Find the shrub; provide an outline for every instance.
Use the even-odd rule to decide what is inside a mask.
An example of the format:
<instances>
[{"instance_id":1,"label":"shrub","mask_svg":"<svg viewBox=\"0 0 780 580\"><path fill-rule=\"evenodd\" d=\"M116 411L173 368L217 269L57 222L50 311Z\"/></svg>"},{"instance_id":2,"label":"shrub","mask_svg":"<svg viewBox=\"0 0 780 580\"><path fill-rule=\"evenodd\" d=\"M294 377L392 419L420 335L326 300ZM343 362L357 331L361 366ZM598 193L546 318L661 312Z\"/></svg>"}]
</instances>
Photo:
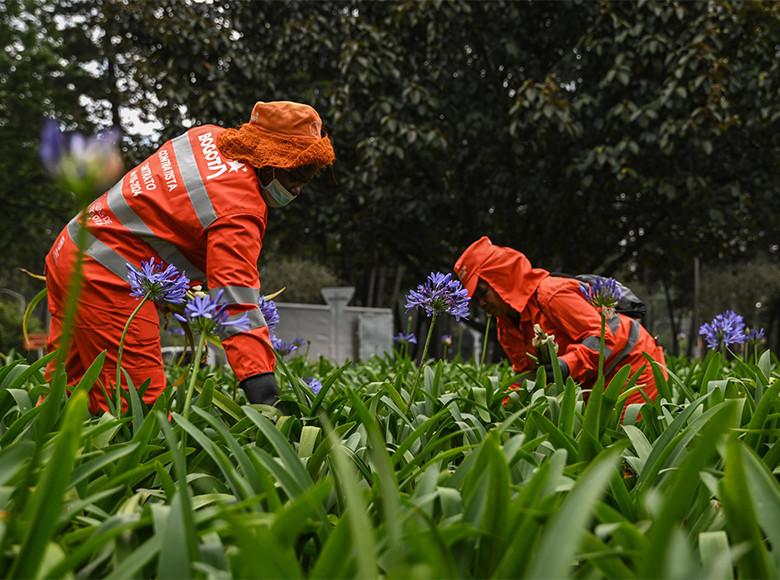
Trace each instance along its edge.
<instances>
[{"instance_id":1,"label":"shrub","mask_svg":"<svg viewBox=\"0 0 780 580\"><path fill-rule=\"evenodd\" d=\"M287 289L278 297L278 302L325 303L320 292L322 287L338 286L340 282L338 276L328 267L310 260L298 258L284 258L284 259L261 265L261 277L262 291L267 294L274 292L283 287Z\"/></svg>"},{"instance_id":2,"label":"shrub","mask_svg":"<svg viewBox=\"0 0 780 580\"><path fill-rule=\"evenodd\" d=\"M23 346L21 320L21 316L19 310L19 304L4 299L0 301L0 352L5 353L12 349L22 352Z\"/></svg>"}]
</instances>

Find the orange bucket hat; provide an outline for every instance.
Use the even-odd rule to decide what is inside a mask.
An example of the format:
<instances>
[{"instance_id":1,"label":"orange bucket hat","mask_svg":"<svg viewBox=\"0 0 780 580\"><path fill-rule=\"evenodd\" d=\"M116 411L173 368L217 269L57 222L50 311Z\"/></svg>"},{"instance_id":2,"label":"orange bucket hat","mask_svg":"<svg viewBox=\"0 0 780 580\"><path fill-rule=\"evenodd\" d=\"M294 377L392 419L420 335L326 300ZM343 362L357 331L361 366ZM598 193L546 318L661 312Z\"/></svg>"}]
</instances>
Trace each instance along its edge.
<instances>
[{"instance_id":1,"label":"orange bucket hat","mask_svg":"<svg viewBox=\"0 0 780 580\"><path fill-rule=\"evenodd\" d=\"M320 168L334 164L335 153L328 137L322 135L322 121L315 109L308 105L289 101L259 102L254 105L249 122L244 124L238 129L227 129L218 136L217 143L220 152L226 157L247 163L254 167L274 167L282 169L291 169L308 165L314 165Z\"/></svg>"}]
</instances>

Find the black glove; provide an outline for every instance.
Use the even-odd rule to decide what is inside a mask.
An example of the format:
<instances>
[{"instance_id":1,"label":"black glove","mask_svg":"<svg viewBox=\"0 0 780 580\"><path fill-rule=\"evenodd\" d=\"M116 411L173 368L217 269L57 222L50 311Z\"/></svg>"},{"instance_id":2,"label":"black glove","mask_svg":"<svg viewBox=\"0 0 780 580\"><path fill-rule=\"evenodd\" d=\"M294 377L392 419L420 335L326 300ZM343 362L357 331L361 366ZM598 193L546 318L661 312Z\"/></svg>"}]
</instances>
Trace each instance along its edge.
<instances>
[{"instance_id":1,"label":"black glove","mask_svg":"<svg viewBox=\"0 0 780 580\"><path fill-rule=\"evenodd\" d=\"M243 380L240 384L246 395L249 402L253 404L258 404L275 405L278 399L278 389L276 380L273 372L268 372L249 377Z\"/></svg>"},{"instance_id":2,"label":"black glove","mask_svg":"<svg viewBox=\"0 0 780 580\"><path fill-rule=\"evenodd\" d=\"M558 357L558 362L560 367L562 379L565 382L570 375L570 372L567 363L560 357ZM547 381L551 383L554 379L554 375L552 363L546 363L543 368L544 368Z\"/></svg>"}]
</instances>

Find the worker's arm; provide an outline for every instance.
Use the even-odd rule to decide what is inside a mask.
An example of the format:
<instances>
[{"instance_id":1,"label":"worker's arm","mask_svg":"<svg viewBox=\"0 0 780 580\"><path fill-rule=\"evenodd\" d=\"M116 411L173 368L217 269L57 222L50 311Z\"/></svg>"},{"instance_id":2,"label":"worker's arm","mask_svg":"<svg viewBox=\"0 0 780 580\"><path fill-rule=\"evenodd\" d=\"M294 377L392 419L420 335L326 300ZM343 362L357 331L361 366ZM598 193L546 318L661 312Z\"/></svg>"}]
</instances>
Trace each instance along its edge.
<instances>
[{"instance_id":1,"label":"worker's arm","mask_svg":"<svg viewBox=\"0 0 780 580\"><path fill-rule=\"evenodd\" d=\"M275 366L275 359L267 326L258 305L260 281L257 267L265 224L259 216L244 214L238 214L219 217L207 230L207 274L209 290L212 297L222 292L222 302L228 304L228 312L233 319L246 314L249 319L249 328L245 330L228 327L221 340L229 362L236 376L249 395L248 384L257 380L244 382L248 379L262 375L270 377L262 380L265 384L272 379Z\"/></svg>"},{"instance_id":2,"label":"worker's arm","mask_svg":"<svg viewBox=\"0 0 780 580\"><path fill-rule=\"evenodd\" d=\"M550 300L545 310L548 317L555 322L558 329L569 337L572 344L558 356L566 365L572 378L581 383L593 379L597 373L599 354L601 317L599 312L591 305L574 289L565 288L556 293ZM615 351L615 336L609 324L605 324L605 360Z\"/></svg>"},{"instance_id":3,"label":"worker's arm","mask_svg":"<svg viewBox=\"0 0 780 580\"><path fill-rule=\"evenodd\" d=\"M515 322L508 318L502 318L497 321L497 335L499 342L510 361L514 372L518 374L528 370L533 370L534 366L533 360L529 358L528 353L533 351L531 339L525 335Z\"/></svg>"}]
</instances>

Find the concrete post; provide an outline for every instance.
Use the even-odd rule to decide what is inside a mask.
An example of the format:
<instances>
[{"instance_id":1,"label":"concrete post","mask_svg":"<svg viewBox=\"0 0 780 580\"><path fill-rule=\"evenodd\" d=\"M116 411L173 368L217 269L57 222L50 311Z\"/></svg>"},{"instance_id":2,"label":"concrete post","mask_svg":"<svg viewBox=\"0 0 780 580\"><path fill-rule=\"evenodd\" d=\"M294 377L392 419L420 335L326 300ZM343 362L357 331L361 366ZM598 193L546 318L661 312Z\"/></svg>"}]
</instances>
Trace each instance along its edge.
<instances>
[{"instance_id":1,"label":"concrete post","mask_svg":"<svg viewBox=\"0 0 780 580\"><path fill-rule=\"evenodd\" d=\"M338 362L338 364L342 364L348 353L347 350L352 341L348 331L343 329L344 310L355 292L355 287L332 287L321 289L321 293L327 304L330 308L331 318L331 332L329 352L329 358Z\"/></svg>"}]
</instances>

